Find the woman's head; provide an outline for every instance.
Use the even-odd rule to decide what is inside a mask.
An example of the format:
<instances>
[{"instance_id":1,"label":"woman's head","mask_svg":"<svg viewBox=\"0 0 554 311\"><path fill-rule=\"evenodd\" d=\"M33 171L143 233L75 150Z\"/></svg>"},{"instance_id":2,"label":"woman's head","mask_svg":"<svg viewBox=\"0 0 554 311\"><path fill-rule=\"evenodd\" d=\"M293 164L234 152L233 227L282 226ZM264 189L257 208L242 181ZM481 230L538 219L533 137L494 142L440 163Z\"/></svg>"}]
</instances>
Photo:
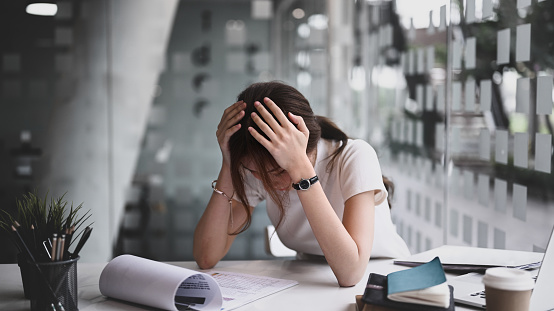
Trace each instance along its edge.
<instances>
[{"instance_id":1,"label":"woman's head","mask_svg":"<svg viewBox=\"0 0 554 311\"><path fill-rule=\"evenodd\" d=\"M315 150L321 135L321 128L306 98L294 88L281 82L264 82L252 84L238 95L237 101L244 101L247 105L245 109L245 115L240 122L242 127L229 139L229 146L231 158L231 172L235 191L239 201L248 204L244 189L244 177L250 170L256 178L260 179L271 197L279 206L283 207L283 192L279 191L283 186L287 173L283 172L271 155L248 131L248 127L252 127L263 134L251 117L251 113L257 111L254 107L254 102L258 101L264 105L264 97L270 98L287 116L289 111L297 116L302 117L310 133L305 153L309 154ZM250 216L243 228L247 228L250 223Z\"/></svg>"}]
</instances>

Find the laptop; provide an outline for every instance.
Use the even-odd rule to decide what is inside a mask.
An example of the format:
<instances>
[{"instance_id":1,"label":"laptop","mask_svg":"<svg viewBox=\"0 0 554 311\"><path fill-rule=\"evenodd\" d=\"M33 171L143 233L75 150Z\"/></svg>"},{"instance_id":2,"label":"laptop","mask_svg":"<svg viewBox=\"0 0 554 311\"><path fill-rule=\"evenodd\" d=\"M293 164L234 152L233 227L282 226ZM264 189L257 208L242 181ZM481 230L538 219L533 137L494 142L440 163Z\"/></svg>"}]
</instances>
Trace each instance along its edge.
<instances>
[{"instance_id":1,"label":"laptop","mask_svg":"<svg viewBox=\"0 0 554 311\"><path fill-rule=\"evenodd\" d=\"M531 296L530 307L529 311L539 311L554 310L554 299L552 296L552 288L554 288L554 229L553 229L546 248L540 268L530 271L536 282ZM483 274L477 273L469 273L451 279L447 282L454 287L454 302L480 308L486 308L486 304L484 292L484 285L482 282Z\"/></svg>"}]
</instances>

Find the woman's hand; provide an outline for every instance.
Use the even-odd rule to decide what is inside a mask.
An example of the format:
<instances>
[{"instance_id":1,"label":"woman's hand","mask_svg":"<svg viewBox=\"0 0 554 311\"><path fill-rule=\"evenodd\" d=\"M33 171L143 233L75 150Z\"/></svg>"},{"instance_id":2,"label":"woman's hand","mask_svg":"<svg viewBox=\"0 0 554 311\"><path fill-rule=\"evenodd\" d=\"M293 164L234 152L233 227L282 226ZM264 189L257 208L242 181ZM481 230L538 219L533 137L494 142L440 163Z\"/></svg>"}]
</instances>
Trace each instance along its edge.
<instances>
[{"instance_id":1,"label":"woman's hand","mask_svg":"<svg viewBox=\"0 0 554 311\"><path fill-rule=\"evenodd\" d=\"M288 172L294 171L297 165L304 165L303 158L309 160L306 154L306 149L309 136L309 131L301 117L288 112L288 119L278 106L270 99L266 97L264 100L265 105L274 113L275 118L269 113L261 103L256 102L254 104L259 113L252 112L252 119L267 136L269 140L259 133L252 127L248 128L252 136L267 149L274 158L279 166Z\"/></svg>"},{"instance_id":2,"label":"woman's hand","mask_svg":"<svg viewBox=\"0 0 554 311\"><path fill-rule=\"evenodd\" d=\"M217 139L222 153L224 165L230 166L230 158L229 141L230 137L240 129L241 125L239 122L245 115L244 109L246 108L246 103L240 101L235 103L226 109L223 114L220 122L218 125L216 133Z\"/></svg>"}]
</instances>

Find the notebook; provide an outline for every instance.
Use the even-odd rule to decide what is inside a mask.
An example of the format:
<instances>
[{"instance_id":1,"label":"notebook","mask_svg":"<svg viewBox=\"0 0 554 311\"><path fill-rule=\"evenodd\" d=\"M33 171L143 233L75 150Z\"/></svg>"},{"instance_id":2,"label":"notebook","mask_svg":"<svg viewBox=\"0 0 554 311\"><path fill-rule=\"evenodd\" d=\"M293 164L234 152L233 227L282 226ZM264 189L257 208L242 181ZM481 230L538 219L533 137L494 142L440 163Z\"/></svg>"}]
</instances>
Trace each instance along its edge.
<instances>
[{"instance_id":1,"label":"notebook","mask_svg":"<svg viewBox=\"0 0 554 311\"><path fill-rule=\"evenodd\" d=\"M554 299L552 299L552 288L554 288L554 229L553 229L545 252L543 256L542 263L539 269L536 269L530 272L536 279L535 287L532 293L529 311L539 311L554 310ZM469 273L451 279L447 282L454 287L454 301L457 303L468 305L480 308L486 308L486 304L484 292L484 286L482 282L483 274L475 273Z\"/></svg>"}]
</instances>

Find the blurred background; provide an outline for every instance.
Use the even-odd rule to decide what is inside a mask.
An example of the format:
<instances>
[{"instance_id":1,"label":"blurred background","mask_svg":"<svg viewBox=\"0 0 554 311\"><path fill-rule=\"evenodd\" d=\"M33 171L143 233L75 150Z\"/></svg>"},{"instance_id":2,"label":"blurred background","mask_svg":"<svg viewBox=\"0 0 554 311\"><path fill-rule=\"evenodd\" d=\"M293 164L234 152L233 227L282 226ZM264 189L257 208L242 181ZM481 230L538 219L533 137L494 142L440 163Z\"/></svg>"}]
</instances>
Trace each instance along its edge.
<instances>
[{"instance_id":1,"label":"blurred background","mask_svg":"<svg viewBox=\"0 0 554 311\"><path fill-rule=\"evenodd\" d=\"M27 12L27 5L37 1L1 0L0 11L0 208L16 213L15 200L30 191L58 196L92 211L93 234L81 254L81 261L104 262L123 252L163 261L192 260L192 232L212 192L210 185L219 172L221 156L214 134L222 112L248 84L260 81L281 80L299 89L310 101L316 114L329 116L352 137L365 139L377 149L384 174L397 184L391 212L398 231L415 253L446 244L543 252L554 223L554 177L552 169L554 42L554 0L225 0L71 0L49 1L51 11ZM252 226L238 237L225 259L272 259L264 249L266 226L270 224L263 203L255 209ZM0 263L16 263L16 251L5 232L0 232Z\"/></svg>"}]
</instances>

